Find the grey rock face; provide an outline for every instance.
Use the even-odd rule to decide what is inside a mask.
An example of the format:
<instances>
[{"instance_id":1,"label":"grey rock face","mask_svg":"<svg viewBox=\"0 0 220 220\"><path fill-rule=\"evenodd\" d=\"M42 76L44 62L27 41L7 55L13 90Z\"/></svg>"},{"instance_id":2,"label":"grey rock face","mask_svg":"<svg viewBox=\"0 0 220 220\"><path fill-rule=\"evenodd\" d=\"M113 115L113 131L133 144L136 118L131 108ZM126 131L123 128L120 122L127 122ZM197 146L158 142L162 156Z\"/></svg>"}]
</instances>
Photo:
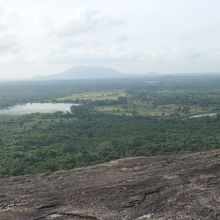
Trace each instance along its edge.
<instances>
[{"instance_id":1,"label":"grey rock face","mask_svg":"<svg viewBox=\"0 0 220 220\"><path fill-rule=\"evenodd\" d=\"M95 166L67 171L60 171L60 172L9 178L0 181L0 220L7 220L83 220L149 220L188 219L186 220L210 219L215 220L220 219L220 150L203 153L199 153L181 156L164 156L133 158L119 160Z\"/></svg>"}]
</instances>

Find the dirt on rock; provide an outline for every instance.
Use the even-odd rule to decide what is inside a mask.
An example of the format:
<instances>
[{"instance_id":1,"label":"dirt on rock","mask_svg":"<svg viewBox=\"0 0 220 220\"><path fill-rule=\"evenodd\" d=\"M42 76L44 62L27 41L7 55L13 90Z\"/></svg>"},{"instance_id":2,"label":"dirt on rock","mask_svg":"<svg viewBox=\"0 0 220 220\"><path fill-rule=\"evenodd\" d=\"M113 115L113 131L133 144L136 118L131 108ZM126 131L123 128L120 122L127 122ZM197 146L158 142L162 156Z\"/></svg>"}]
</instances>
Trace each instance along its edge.
<instances>
[{"instance_id":1,"label":"dirt on rock","mask_svg":"<svg viewBox=\"0 0 220 220\"><path fill-rule=\"evenodd\" d=\"M190 220L198 220L203 219L220 220L220 150L215 151L179 156L166 156L144 157L123 159L99 165L67 171L59 171L59 172L8 178L0 181L0 220L97 220L168 220L172 219L179 220L183 219Z\"/></svg>"}]
</instances>

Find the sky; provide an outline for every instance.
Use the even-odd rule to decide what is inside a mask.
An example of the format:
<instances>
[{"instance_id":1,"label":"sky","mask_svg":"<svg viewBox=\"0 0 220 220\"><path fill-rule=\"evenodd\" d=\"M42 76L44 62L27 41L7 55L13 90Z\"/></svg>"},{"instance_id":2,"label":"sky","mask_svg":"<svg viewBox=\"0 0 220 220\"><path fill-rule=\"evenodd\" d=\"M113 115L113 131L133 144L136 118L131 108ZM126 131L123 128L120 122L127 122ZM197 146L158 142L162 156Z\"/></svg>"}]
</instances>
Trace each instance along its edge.
<instances>
[{"instance_id":1,"label":"sky","mask_svg":"<svg viewBox=\"0 0 220 220\"><path fill-rule=\"evenodd\" d=\"M141 74L149 72L169 73L216 72L220 72L220 0L214 0L103 0L0 0L0 79L20 79L29 78L39 75L47 75L60 72L78 65L112 67L124 73Z\"/></svg>"}]
</instances>

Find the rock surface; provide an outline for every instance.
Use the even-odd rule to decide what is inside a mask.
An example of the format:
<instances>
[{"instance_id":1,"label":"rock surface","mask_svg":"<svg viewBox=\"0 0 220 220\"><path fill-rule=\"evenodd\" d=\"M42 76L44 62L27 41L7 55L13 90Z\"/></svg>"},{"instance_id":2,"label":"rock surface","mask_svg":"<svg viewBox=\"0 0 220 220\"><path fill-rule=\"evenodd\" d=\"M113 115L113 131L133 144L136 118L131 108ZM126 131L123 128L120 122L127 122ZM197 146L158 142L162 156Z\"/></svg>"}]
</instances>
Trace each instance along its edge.
<instances>
[{"instance_id":1,"label":"rock surface","mask_svg":"<svg viewBox=\"0 0 220 220\"><path fill-rule=\"evenodd\" d=\"M95 166L67 171L35 175L30 175L19 177L13 177L0 181L0 220L45 220L49 219L60 220L143 220L186 219L190 220L209 219L215 220L220 219L220 150L203 153L198 153L189 155L177 156L167 156L145 157L124 159Z\"/></svg>"}]
</instances>

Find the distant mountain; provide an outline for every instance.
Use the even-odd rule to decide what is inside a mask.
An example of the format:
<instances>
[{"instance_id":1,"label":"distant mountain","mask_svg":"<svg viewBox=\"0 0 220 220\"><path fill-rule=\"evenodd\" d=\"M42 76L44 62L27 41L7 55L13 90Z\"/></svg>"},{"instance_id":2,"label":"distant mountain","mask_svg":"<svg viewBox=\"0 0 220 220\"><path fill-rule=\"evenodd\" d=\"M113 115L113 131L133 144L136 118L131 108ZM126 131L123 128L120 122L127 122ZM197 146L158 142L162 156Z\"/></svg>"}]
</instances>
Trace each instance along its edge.
<instances>
[{"instance_id":1,"label":"distant mountain","mask_svg":"<svg viewBox=\"0 0 220 220\"><path fill-rule=\"evenodd\" d=\"M127 76L123 74L116 70L112 68L108 68L100 66L89 67L83 66L78 66L63 72L47 76L40 76L35 78L35 79L40 80L65 80L72 79L70 80L79 79L102 79L121 78L125 77Z\"/></svg>"}]
</instances>

